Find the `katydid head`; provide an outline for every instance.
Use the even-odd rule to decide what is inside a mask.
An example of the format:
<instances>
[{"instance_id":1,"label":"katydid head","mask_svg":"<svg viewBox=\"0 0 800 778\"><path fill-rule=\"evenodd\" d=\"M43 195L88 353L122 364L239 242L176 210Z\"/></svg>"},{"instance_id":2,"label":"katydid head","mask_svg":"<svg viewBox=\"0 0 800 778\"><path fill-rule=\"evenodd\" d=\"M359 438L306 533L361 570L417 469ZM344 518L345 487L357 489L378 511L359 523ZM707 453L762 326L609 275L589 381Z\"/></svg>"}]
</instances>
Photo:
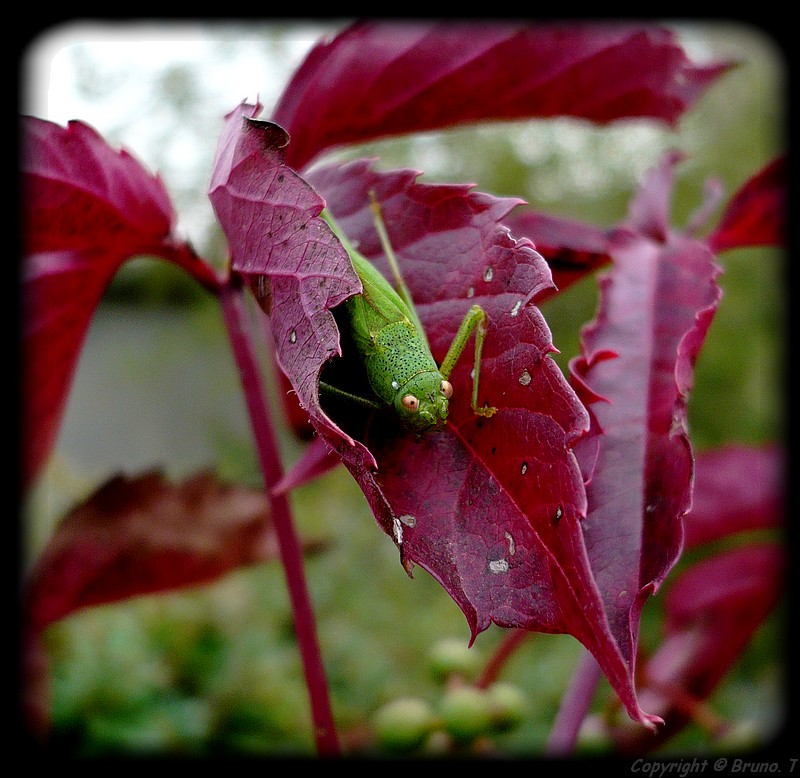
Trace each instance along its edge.
<instances>
[{"instance_id":1,"label":"katydid head","mask_svg":"<svg viewBox=\"0 0 800 778\"><path fill-rule=\"evenodd\" d=\"M437 371L425 371L418 373L397 389L394 403L397 414L406 429L416 432L424 432L429 429L442 426L446 421L448 414L448 402L453 393L452 385Z\"/></svg>"}]
</instances>

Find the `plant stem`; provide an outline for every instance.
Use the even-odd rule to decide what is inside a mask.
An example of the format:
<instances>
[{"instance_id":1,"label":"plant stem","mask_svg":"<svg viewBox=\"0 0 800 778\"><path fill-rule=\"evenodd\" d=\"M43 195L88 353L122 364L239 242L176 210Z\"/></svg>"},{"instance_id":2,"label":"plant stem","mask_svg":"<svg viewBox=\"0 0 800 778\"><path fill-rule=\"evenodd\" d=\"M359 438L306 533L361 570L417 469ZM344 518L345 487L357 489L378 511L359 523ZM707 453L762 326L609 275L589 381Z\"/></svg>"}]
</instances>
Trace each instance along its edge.
<instances>
[{"instance_id":1,"label":"plant stem","mask_svg":"<svg viewBox=\"0 0 800 778\"><path fill-rule=\"evenodd\" d=\"M554 756L563 756L573 752L581 725L587 714L601 675L599 665L590 651L584 650L570 684L564 695L545 749L546 754Z\"/></svg>"},{"instance_id":2,"label":"plant stem","mask_svg":"<svg viewBox=\"0 0 800 778\"><path fill-rule=\"evenodd\" d=\"M188 242L171 236L160 241L152 247L152 254L177 265L190 274L204 288L213 294L219 295L226 282L219 274L215 272L214 268L199 256ZM145 248L144 253L148 253Z\"/></svg>"},{"instance_id":3,"label":"plant stem","mask_svg":"<svg viewBox=\"0 0 800 778\"><path fill-rule=\"evenodd\" d=\"M485 688L494 683L503 667L519 646L526 640L534 634L522 629L513 629L504 635L503 640L490 658L475 684L479 688Z\"/></svg>"},{"instance_id":4,"label":"plant stem","mask_svg":"<svg viewBox=\"0 0 800 778\"><path fill-rule=\"evenodd\" d=\"M304 574L301 547L295 530L289 503L286 495L273 495L270 490L283 476L283 468L265 395L258 363L249 335L249 320L238 276L234 276L221 290L220 299L224 319L239 371L266 489L270 502L292 609L297 637L309 696L317 750L320 756L338 756L340 752L331 709L320 649L317 638L313 611Z\"/></svg>"}]
</instances>

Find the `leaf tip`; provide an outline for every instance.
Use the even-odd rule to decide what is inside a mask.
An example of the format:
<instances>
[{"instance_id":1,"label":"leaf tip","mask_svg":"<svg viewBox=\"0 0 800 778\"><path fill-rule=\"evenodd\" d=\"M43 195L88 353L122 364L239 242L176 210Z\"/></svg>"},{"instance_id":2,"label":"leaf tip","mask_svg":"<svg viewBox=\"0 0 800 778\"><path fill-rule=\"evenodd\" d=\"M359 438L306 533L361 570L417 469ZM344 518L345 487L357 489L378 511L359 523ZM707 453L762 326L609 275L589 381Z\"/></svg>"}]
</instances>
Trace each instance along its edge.
<instances>
[{"instance_id":1,"label":"leaf tip","mask_svg":"<svg viewBox=\"0 0 800 778\"><path fill-rule=\"evenodd\" d=\"M651 714L641 713L639 719L644 726L654 734L657 734L659 728L665 724L664 719L657 715Z\"/></svg>"}]
</instances>

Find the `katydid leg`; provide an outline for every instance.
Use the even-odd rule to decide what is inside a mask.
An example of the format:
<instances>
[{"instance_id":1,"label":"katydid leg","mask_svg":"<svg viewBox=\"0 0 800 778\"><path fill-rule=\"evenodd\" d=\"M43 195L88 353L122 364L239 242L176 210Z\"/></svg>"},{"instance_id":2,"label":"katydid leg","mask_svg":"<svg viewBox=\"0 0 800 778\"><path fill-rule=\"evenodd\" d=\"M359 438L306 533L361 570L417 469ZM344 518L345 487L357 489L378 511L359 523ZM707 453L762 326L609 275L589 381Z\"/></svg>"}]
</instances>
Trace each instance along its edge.
<instances>
[{"instance_id":1,"label":"katydid leg","mask_svg":"<svg viewBox=\"0 0 800 778\"><path fill-rule=\"evenodd\" d=\"M409 309L414 319L414 323L420 332L425 332L416 311L410 291L406 285L401 272L384 224L380 206L374 191L370 190L369 194L371 203L371 209L373 213L374 226L379 237L383 251L387 259L394 280L395 290Z\"/></svg>"},{"instance_id":2,"label":"katydid leg","mask_svg":"<svg viewBox=\"0 0 800 778\"><path fill-rule=\"evenodd\" d=\"M457 361L465 349L471 334L475 330L475 349L471 405L473 412L479 415L489 417L495 413L496 407L478 407L478 400L480 367L483 345L486 334L486 315L483 309L478 305L473 305L469 310L462 321L456 334L440 367L440 372L444 380L448 379Z\"/></svg>"},{"instance_id":3,"label":"katydid leg","mask_svg":"<svg viewBox=\"0 0 800 778\"><path fill-rule=\"evenodd\" d=\"M319 384L320 391L332 397L336 397L347 400L354 403L373 410L380 410L384 405L374 400L357 395L338 388L330 384L320 381Z\"/></svg>"},{"instance_id":4,"label":"katydid leg","mask_svg":"<svg viewBox=\"0 0 800 778\"><path fill-rule=\"evenodd\" d=\"M473 411L478 415L489 417L495 413L496 407L478 407L478 396L480 363L486 331L486 314L480 306L474 304L465 316L440 368L440 373L444 379L448 379L453 367L463 351L473 330L475 330L475 357L471 405ZM420 331L425 332L415 310L411 295L403 279L382 218L380 206L374 192L370 190L371 207L373 212L375 226L394 279L396 291L408 306L416 320L416 324Z\"/></svg>"}]
</instances>

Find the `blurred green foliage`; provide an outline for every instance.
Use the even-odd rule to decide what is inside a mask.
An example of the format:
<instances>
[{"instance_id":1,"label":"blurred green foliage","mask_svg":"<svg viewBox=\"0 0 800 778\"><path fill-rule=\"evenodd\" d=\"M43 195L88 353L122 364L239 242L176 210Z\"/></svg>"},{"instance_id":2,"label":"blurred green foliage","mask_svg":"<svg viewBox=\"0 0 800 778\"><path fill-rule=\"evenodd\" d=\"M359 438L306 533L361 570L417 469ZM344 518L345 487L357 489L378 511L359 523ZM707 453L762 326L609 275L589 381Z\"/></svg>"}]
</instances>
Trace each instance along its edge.
<instances>
[{"instance_id":1,"label":"blurred green foliage","mask_svg":"<svg viewBox=\"0 0 800 778\"><path fill-rule=\"evenodd\" d=\"M211 586L80 612L49 629L46 638L52 666L53 720L56 743L75 753L314 754L307 702L280 565L270 564L237 572ZM604 129L568 120L496 125L380 142L337 154L342 158L377 154L380 168L403 166L424 170L427 181L474 181L479 190L526 198L534 207L608 226L623 218L641 176L669 148L682 148L689 157L676 171L674 223L680 226L700 203L705 179L720 178L728 196L785 147L784 62L775 44L756 28L711 23L685 26L686 41L693 56L741 59L741 65L710 90L674 131L632 121ZM375 524L357 487L340 469L291 495L300 533L324 539L327 549L308 560L307 569L337 722L346 743L369 749L369 716L387 702L407 695L437 702L443 689L425 658L442 637L469 642L466 620L439 586L421 570L410 581L398 562L396 550ZM697 366L690 408L691 433L698 450L732 440L756 443L783 438L786 301L785 255L771 248L731 252L720 257L724 298ZM501 676L527 692L529 705L521 726L494 738L499 750L515 756L540 753L581 648L570 636L534 635L516 652ZM190 344L179 327L165 327L164 337L175 338L187 359L210 360L209 354L227 346L214 308L186 277L164 264L141 260L126 267L110 288L106 306L190 307L213 324L195 329ZM783 681L780 620L773 618L710 702L719 715L763 727L774 724ZM597 286L591 278L543 305L563 368L580 349L580 327L594 318ZM217 470L227 478L259 483L251 439L205 418L213 430ZM49 475L49 505L54 491L85 488L78 461L63 446L56 459L71 462L73 479ZM658 642L658 603L646 608L641 640L650 645ZM485 661L504 634L492 627L469 649ZM677 740L674 748L712 749L708 736L692 727ZM186 115L193 111L172 79L164 77L164 100L175 98ZM288 462L297 456L301 446L288 435L283 442ZM211 236L203 252L220 248L219 235ZM605 685L596 705L611 695ZM118 348L125 349L125 334L120 331ZM141 352L127 355L135 366Z\"/></svg>"}]
</instances>

